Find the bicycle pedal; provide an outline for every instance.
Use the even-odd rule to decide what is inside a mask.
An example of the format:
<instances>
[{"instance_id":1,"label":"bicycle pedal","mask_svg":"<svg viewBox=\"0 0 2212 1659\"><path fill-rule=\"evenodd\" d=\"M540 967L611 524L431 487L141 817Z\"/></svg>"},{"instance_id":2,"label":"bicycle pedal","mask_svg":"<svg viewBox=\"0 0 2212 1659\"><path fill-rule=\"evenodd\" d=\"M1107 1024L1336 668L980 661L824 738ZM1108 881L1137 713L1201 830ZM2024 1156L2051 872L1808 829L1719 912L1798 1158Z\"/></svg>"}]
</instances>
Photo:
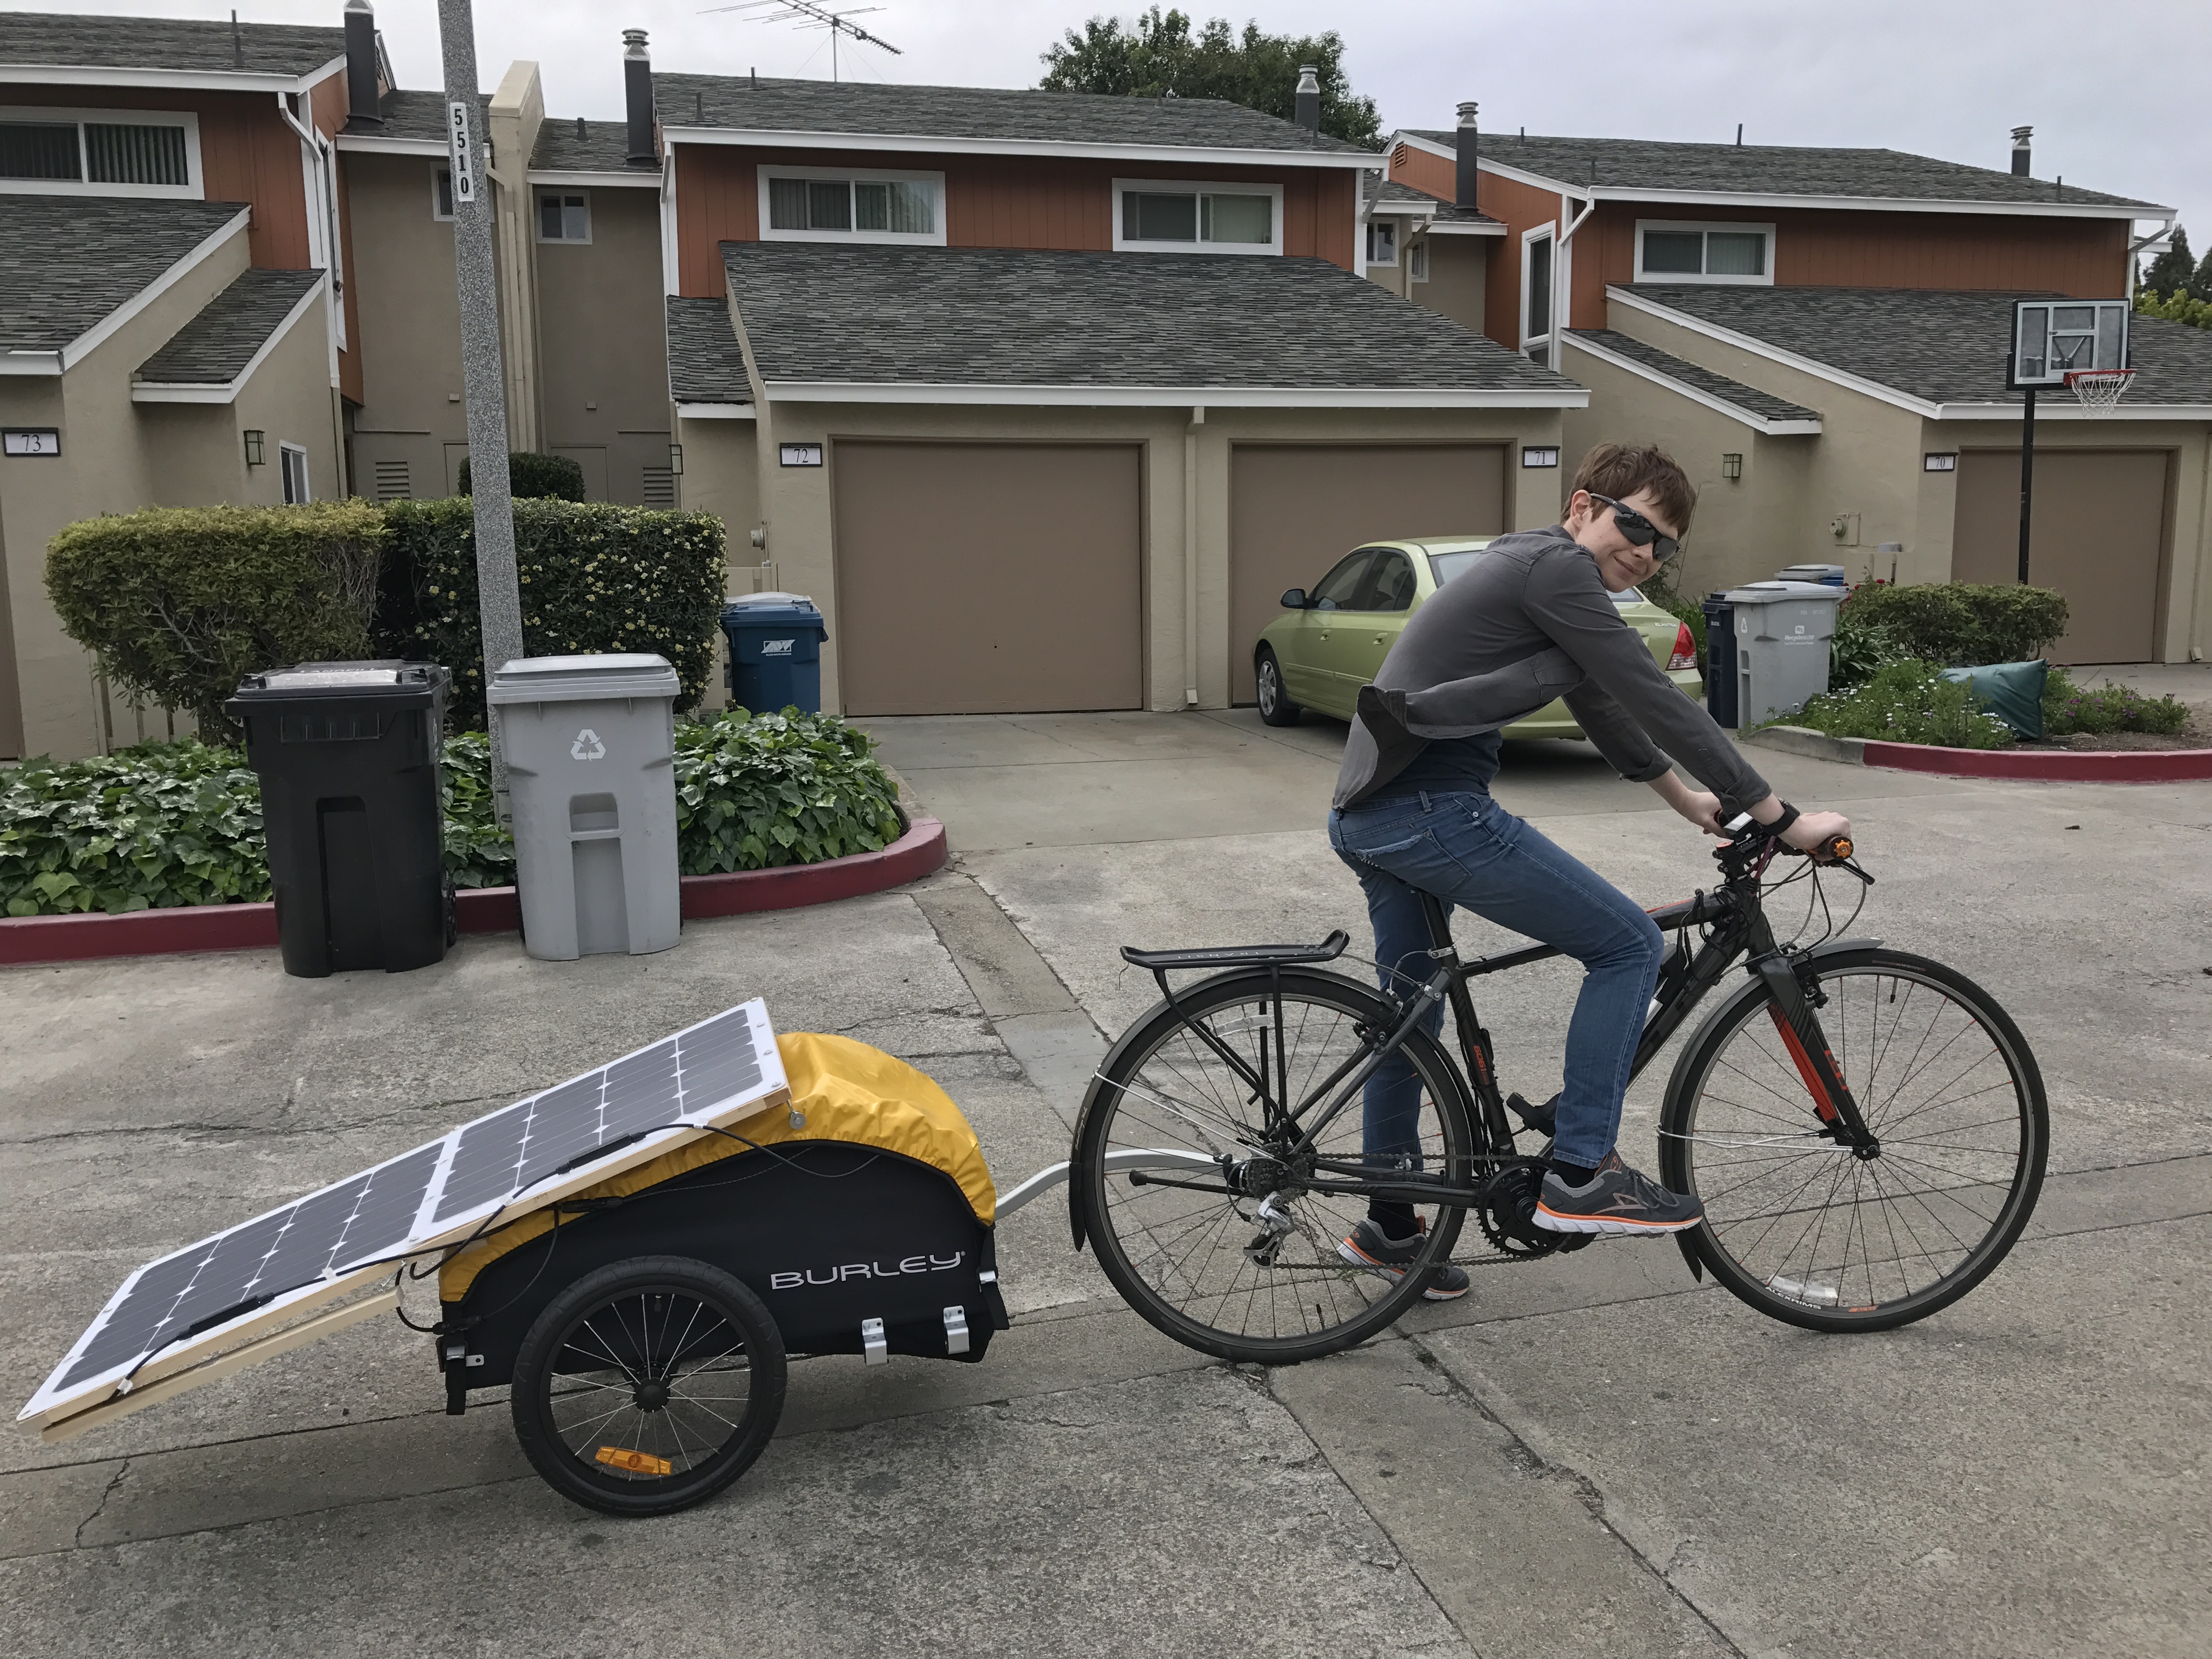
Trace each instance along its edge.
<instances>
[{"instance_id":1,"label":"bicycle pedal","mask_svg":"<svg viewBox=\"0 0 2212 1659\"><path fill-rule=\"evenodd\" d=\"M1557 1109L1561 1097L1558 1092L1540 1105L1532 1103L1516 1091L1507 1097L1506 1104L1527 1129L1549 1137L1554 1134Z\"/></svg>"}]
</instances>

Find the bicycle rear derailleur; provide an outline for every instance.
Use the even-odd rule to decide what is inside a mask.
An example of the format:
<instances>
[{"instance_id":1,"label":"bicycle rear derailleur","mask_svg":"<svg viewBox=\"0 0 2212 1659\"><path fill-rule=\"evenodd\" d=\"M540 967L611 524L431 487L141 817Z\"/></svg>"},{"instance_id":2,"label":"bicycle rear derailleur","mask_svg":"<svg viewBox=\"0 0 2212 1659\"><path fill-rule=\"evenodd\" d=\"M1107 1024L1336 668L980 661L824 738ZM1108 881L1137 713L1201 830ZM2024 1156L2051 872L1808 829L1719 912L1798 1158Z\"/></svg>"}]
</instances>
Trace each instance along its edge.
<instances>
[{"instance_id":1,"label":"bicycle rear derailleur","mask_svg":"<svg viewBox=\"0 0 2212 1659\"><path fill-rule=\"evenodd\" d=\"M1554 1253L1578 1249L1590 1242L1592 1235L1556 1233L1535 1225L1534 1211L1548 1163L1546 1159L1516 1157L1504 1160L1481 1188L1481 1200L1474 1211L1480 1230L1493 1249L1514 1260L1532 1260Z\"/></svg>"}]
</instances>

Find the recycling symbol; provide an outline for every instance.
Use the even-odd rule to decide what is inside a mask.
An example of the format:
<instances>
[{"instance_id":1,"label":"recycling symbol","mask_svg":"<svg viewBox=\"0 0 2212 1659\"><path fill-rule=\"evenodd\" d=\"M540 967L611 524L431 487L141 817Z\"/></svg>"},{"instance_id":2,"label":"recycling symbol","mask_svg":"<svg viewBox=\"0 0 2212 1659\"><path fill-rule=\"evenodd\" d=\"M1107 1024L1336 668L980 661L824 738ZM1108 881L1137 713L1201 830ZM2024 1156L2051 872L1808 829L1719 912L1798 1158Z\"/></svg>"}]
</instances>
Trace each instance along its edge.
<instances>
[{"instance_id":1,"label":"recycling symbol","mask_svg":"<svg viewBox=\"0 0 2212 1659\"><path fill-rule=\"evenodd\" d=\"M604 742L592 728L585 728L580 731L571 747L570 753L574 760L594 761L605 757L606 750Z\"/></svg>"}]
</instances>

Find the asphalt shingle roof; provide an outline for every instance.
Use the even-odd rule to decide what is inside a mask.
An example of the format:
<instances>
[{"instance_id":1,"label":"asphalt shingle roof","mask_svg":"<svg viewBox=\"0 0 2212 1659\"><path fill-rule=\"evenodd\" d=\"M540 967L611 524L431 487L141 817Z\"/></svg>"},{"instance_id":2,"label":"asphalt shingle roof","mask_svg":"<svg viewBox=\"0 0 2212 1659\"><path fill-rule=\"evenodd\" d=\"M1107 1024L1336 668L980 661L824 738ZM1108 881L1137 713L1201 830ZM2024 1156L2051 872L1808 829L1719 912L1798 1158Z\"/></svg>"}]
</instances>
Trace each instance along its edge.
<instances>
[{"instance_id":1,"label":"asphalt shingle roof","mask_svg":"<svg viewBox=\"0 0 2212 1659\"><path fill-rule=\"evenodd\" d=\"M368 126L356 119L349 121L347 132L394 138L422 140L447 143L446 103L442 92L388 89L380 100L380 126ZM477 110L480 121L487 118L489 94L479 94Z\"/></svg>"},{"instance_id":2,"label":"asphalt shingle roof","mask_svg":"<svg viewBox=\"0 0 2212 1659\"><path fill-rule=\"evenodd\" d=\"M343 28L239 23L235 38L229 21L10 13L0 15L0 64L304 76L344 55Z\"/></svg>"},{"instance_id":3,"label":"asphalt shingle roof","mask_svg":"<svg viewBox=\"0 0 2212 1659\"><path fill-rule=\"evenodd\" d=\"M1484 158L1568 184L1715 194L1798 195L1881 199L2098 204L2165 212L2151 204L2057 183L1883 149L1747 145L1484 134L1479 143ZM1412 136L1456 150L1456 130L1412 131Z\"/></svg>"},{"instance_id":4,"label":"asphalt shingle roof","mask_svg":"<svg viewBox=\"0 0 2212 1659\"><path fill-rule=\"evenodd\" d=\"M2027 294L1903 289L1651 284L1615 290L1929 402L2021 404L2021 396L2002 389L2015 301ZM2130 354L2138 374L2126 393L2126 404L2212 405L2212 331L2137 315L2130 321Z\"/></svg>"},{"instance_id":5,"label":"asphalt shingle roof","mask_svg":"<svg viewBox=\"0 0 2212 1659\"><path fill-rule=\"evenodd\" d=\"M245 210L243 204L144 199L0 195L0 349L59 350L89 330Z\"/></svg>"},{"instance_id":6,"label":"asphalt shingle roof","mask_svg":"<svg viewBox=\"0 0 2212 1659\"><path fill-rule=\"evenodd\" d=\"M1048 386L1528 391L1532 393L1580 390L1571 382L1321 258L724 242L720 250L761 374L773 381Z\"/></svg>"},{"instance_id":7,"label":"asphalt shingle roof","mask_svg":"<svg viewBox=\"0 0 2212 1659\"><path fill-rule=\"evenodd\" d=\"M659 170L658 161L647 167L632 167L628 161L628 129L625 122L548 118L542 125L530 166L535 169L549 171L590 171L641 173L657 179Z\"/></svg>"},{"instance_id":8,"label":"asphalt shingle roof","mask_svg":"<svg viewBox=\"0 0 2212 1659\"><path fill-rule=\"evenodd\" d=\"M319 270L284 270L254 268L243 272L139 368L136 378L147 383L226 385L237 379L300 300L315 287L324 274Z\"/></svg>"},{"instance_id":9,"label":"asphalt shingle roof","mask_svg":"<svg viewBox=\"0 0 2212 1659\"><path fill-rule=\"evenodd\" d=\"M672 296L666 301L667 354L672 399L678 403L750 403L751 395L726 299Z\"/></svg>"},{"instance_id":10,"label":"asphalt shingle roof","mask_svg":"<svg viewBox=\"0 0 2212 1659\"><path fill-rule=\"evenodd\" d=\"M1572 330L1569 337L1577 342L1587 342L1631 359L1657 374L1770 421L1819 420L1819 413L1712 372L1627 335L1612 330Z\"/></svg>"},{"instance_id":11,"label":"asphalt shingle roof","mask_svg":"<svg viewBox=\"0 0 2212 1659\"><path fill-rule=\"evenodd\" d=\"M1020 89L834 82L655 73L654 86L659 118L667 126L1005 140L1084 145L1127 145L1370 155L1359 147L1243 106L1212 99L1152 99Z\"/></svg>"}]
</instances>

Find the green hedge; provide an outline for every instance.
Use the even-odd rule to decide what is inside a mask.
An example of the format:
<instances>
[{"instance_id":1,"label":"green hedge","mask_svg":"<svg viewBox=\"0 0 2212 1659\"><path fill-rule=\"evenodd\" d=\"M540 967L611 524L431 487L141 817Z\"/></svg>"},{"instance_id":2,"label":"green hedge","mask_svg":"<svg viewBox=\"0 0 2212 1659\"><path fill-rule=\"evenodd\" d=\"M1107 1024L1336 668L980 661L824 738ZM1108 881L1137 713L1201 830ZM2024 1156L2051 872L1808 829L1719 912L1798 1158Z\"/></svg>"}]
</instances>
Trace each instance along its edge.
<instances>
[{"instance_id":1,"label":"green hedge","mask_svg":"<svg viewBox=\"0 0 2212 1659\"><path fill-rule=\"evenodd\" d=\"M723 525L714 515L544 499L518 499L514 505L525 651L532 655L610 652L657 652L676 666L682 683L678 709L695 708L708 688L725 580ZM374 654L443 663L454 672L448 725L465 731L485 725L472 500L389 502L382 511L388 538L372 640Z\"/></svg>"},{"instance_id":2,"label":"green hedge","mask_svg":"<svg viewBox=\"0 0 2212 1659\"><path fill-rule=\"evenodd\" d=\"M361 658L369 653L369 623L385 532L379 510L365 502L349 501L286 507L158 508L85 520L68 526L48 546L46 587L66 633L93 653L111 684L135 700L191 710L210 738L237 735L221 705L246 672L301 661Z\"/></svg>"},{"instance_id":3,"label":"green hedge","mask_svg":"<svg viewBox=\"0 0 2212 1659\"><path fill-rule=\"evenodd\" d=\"M510 493L514 498L556 498L580 502L586 499L586 484L581 465L570 457L530 452L514 452L507 456ZM465 497L473 494L471 464L465 456L460 463L458 477L458 493Z\"/></svg>"},{"instance_id":4,"label":"green hedge","mask_svg":"<svg viewBox=\"0 0 2212 1659\"><path fill-rule=\"evenodd\" d=\"M140 747L64 766L38 759L0 774L0 909L13 916L264 900L270 896L258 780L235 751L189 741ZM681 872L700 874L802 864L881 848L901 834L893 784L866 736L834 716L787 712L751 717L736 709L708 721L678 723L675 771ZM458 888L504 885L515 879L512 837L494 821L487 737L476 732L447 739L444 751L444 862Z\"/></svg>"},{"instance_id":5,"label":"green hedge","mask_svg":"<svg viewBox=\"0 0 2212 1659\"><path fill-rule=\"evenodd\" d=\"M1878 669L1889 663L1919 659L1945 666L1973 666L2034 659L2065 633L2069 611L2064 597L2053 590L2032 586L1950 583L1896 586L1876 580L1854 588L1840 607L1832 650L1831 686L1844 690L1867 682Z\"/></svg>"}]
</instances>

